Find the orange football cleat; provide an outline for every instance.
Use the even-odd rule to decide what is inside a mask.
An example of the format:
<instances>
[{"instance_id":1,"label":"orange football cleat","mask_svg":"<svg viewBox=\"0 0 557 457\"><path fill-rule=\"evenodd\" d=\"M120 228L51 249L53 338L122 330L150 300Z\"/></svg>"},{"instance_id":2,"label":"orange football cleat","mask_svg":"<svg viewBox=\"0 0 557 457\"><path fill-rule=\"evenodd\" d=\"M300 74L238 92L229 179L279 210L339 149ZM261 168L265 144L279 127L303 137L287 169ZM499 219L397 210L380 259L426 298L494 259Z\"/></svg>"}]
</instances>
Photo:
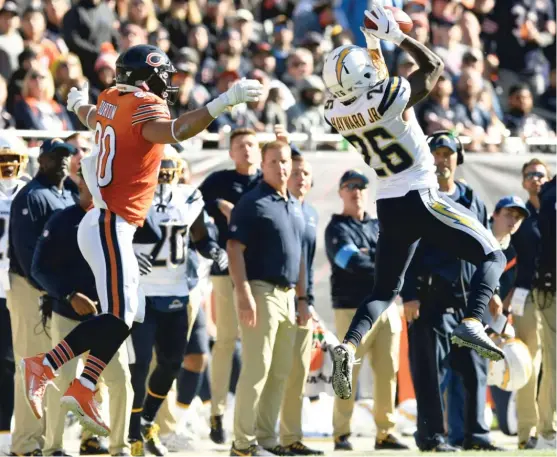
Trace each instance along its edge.
<instances>
[{"instance_id":1,"label":"orange football cleat","mask_svg":"<svg viewBox=\"0 0 557 457\"><path fill-rule=\"evenodd\" d=\"M45 354L38 354L37 356L22 359L20 363L21 374L24 386L25 397L36 418L41 420L43 413L42 403L46 388L52 381L56 376L54 372L50 367L43 364L44 360Z\"/></svg>"},{"instance_id":2,"label":"orange football cleat","mask_svg":"<svg viewBox=\"0 0 557 457\"><path fill-rule=\"evenodd\" d=\"M74 413L82 426L94 434L101 436L107 436L111 433L109 428L103 421L99 409L99 405L95 398L95 392L84 386L78 379L74 379L70 386L61 399L61 403Z\"/></svg>"}]
</instances>

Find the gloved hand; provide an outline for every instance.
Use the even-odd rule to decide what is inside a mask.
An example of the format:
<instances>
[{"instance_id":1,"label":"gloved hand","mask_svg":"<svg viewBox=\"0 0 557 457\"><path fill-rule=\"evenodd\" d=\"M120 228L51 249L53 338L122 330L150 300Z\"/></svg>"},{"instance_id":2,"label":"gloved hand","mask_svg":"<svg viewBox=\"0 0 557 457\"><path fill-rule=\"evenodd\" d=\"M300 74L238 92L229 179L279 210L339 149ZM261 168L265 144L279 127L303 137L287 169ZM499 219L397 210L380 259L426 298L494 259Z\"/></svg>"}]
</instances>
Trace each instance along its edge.
<instances>
[{"instance_id":1,"label":"gloved hand","mask_svg":"<svg viewBox=\"0 0 557 457\"><path fill-rule=\"evenodd\" d=\"M142 276L144 276L148 274L152 271L152 258L150 255L142 253L135 253L138 262L140 274Z\"/></svg>"},{"instance_id":2,"label":"gloved hand","mask_svg":"<svg viewBox=\"0 0 557 457\"><path fill-rule=\"evenodd\" d=\"M228 267L228 257L226 251L223 249L217 248L213 248L209 253L211 258L215 263L218 267L221 272L225 271Z\"/></svg>"},{"instance_id":3,"label":"gloved hand","mask_svg":"<svg viewBox=\"0 0 557 457\"><path fill-rule=\"evenodd\" d=\"M68 110L77 114L77 112L80 107L89 103L89 83L85 82L82 89L79 89L75 87L72 87L68 95L67 102L67 108Z\"/></svg>"},{"instance_id":4,"label":"gloved hand","mask_svg":"<svg viewBox=\"0 0 557 457\"><path fill-rule=\"evenodd\" d=\"M399 46L406 36L400 29L399 25L395 20L392 11L386 9L374 2L371 4L371 10L366 10L364 14L377 25L377 30L369 29L364 29L377 38L392 42Z\"/></svg>"},{"instance_id":5,"label":"gloved hand","mask_svg":"<svg viewBox=\"0 0 557 457\"><path fill-rule=\"evenodd\" d=\"M263 85L257 80L249 80L244 78L241 80L236 82L229 90L207 104L206 106L211 116L214 118L218 117L227 107L236 105L241 103L258 101L263 93Z\"/></svg>"}]
</instances>

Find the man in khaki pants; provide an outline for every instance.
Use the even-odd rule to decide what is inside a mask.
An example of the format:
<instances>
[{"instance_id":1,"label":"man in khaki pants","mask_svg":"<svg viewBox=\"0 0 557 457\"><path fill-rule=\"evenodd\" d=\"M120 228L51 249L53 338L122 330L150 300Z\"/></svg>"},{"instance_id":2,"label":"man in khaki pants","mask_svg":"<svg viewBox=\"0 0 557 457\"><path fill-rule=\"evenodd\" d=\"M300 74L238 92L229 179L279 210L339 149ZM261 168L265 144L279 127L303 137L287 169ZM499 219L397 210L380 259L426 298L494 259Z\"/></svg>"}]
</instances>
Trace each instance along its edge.
<instances>
[{"instance_id":1,"label":"man in khaki pants","mask_svg":"<svg viewBox=\"0 0 557 457\"><path fill-rule=\"evenodd\" d=\"M265 145L262 150L263 181L243 196L232 212L227 247L230 273L234 284L234 296L238 314L242 347L242 367L237 387L234 420L234 440L230 454L242 456L284 455L285 451L278 443L276 432L276 415L272 413L279 410L287 378L291 368L294 339L296 335L294 302L296 289L298 304L298 325L305 325L310 317L306 294L305 263L302 254L302 238L306 227L301 204L287 191L287 183L292 167L290 146L283 142L275 141Z\"/></svg>"},{"instance_id":2,"label":"man in khaki pants","mask_svg":"<svg viewBox=\"0 0 557 457\"><path fill-rule=\"evenodd\" d=\"M92 203L92 198L83 179L78 174L79 204L67 208L57 213L50 218L36 246L32 266L32 277L49 293L43 297L43 303L49 302L52 309L50 336L56 341L62 340L84 320L98 313L98 297L95 285L95 279L78 246L77 239L77 228ZM99 438L86 431L83 432L80 448L80 455L107 453L114 455L129 455L130 448L127 439L133 394L128 363L127 345L122 345L103 372L102 377L108 388L111 430L110 437L110 450L101 445ZM42 455L52 455L63 450L63 438L66 414L66 410L59 407L49 413L46 425L46 439ZM48 389L52 402L59 405L63 394L76 376L79 358L74 358L59 368L55 383L58 389Z\"/></svg>"},{"instance_id":3,"label":"man in khaki pants","mask_svg":"<svg viewBox=\"0 0 557 457\"><path fill-rule=\"evenodd\" d=\"M230 134L230 157L235 165L234 169L217 171L208 176L199 188L206 204L205 210L213 218L218 230L220 247L225 248L228 237L228 224L232 210L242 195L260 182L262 176L259 168L261 157L255 131L248 129L237 129ZM217 444L225 443L226 438L222 423L230 382L233 355L238 337L238 323L233 300L234 295L232 281L227 270L220 272L212 268L211 275L215 300L217 336L212 350L211 369L211 427L210 438Z\"/></svg>"},{"instance_id":4,"label":"man in khaki pants","mask_svg":"<svg viewBox=\"0 0 557 457\"><path fill-rule=\"evenodd\" d=\"M76 148L57 139L45 141L41 146L39 157L39 172L17 195L13 201L9 227L10 288L7 292L7 305L11 318L14 354L16 363L14 416L15 422L11 450L13 454L39 453L44 443L44 420L38 421L26 401L21 381L20 360L51 349L51 340L42 328L39 307L39 299L42 294L40 287L31 277L31 266L35 245L49 217L56 211L75 204L75 185L66 179L68 171L68 158L76 153ZM52 397L48 391L46 397L46 406L49 411L59 409L60 405L52 402Z\"/></svg>"},{"instance_id":5,"label":"man in khaki pants","mask_svg":"<svg viewBox=\"0 0 557 457\"><path fill-rule=\"evenodd\" d=\"M335 321L338 335L344 335L348 329L358 306L372 290L375 265L374 261L379 231L378 219L372 219L365 211L369 181L367 177L357 170L348 170L342 175L339 186L339 193L343 203L343 212L333 216L326 229L325 238L327 256L332 268L331 282L332 300L335 311ZM394 419L401 322L394 302L363 339L356 353L356 358L369 355L374 377L374 415L377 431L375 449L409 449L393 435L395 424ZM352 445L349 440L350 434L350 423L354 406L354 394L346 400L335 397L333 417L333 430L336 450L352 450ZM353 385L356 385L361 365L355 365L353 373Z\"/></svg>"},{"instance_id":6,"label":"man in khaki pants","mask_svg":"<svg viewBox=\"0 0 557 457\"><path fill-rule=\"evenodd\" d=\"M529 196L526 206L530 214L523 222L520 228L512 237L512 243L516 250L518 261L518 271L514 290L511 297L510 302L516 336L528 346L533 362L533 373L526 385L517 391L516 401L519 449L532 449L536 447L539 434L538 426L542 417L548 417L556 409L547 402L541 400L545 397L542 393L538 393L538 385L543 347L541 343L541 328L540 313L535 303L532 291L538 252L540 252L540 233L538 227L538 213L540 205L539 193L543 184L547 182L550 173L546 164L538 158L534 158L524 164L522 170L522 186L528 192Z\"/></svg>"}]
</instances>

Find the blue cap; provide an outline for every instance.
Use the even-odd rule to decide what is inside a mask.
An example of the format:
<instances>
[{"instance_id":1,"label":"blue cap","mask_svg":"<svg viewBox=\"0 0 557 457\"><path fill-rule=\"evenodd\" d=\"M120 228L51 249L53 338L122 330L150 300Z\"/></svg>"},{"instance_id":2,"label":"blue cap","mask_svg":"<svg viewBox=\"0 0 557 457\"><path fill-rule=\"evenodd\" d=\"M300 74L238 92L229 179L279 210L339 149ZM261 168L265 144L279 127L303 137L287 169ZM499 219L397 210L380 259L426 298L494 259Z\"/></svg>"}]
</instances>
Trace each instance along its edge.
<instances>
[{"instance_id":1,"label":"blue cap","mask_svg":"<svg viewBox=\"0 0 557 457\"><path fill-rule=\"evenodd\" d=\"M495 210L496 212L503 208L516 208L521 210L525 218L529 217L530 213L526 206L524 201L520 197L516 196L506 196L501 198L496 205Z\"/></svg>"},{"instance_id":2,"label":"blue cap","mask_svg":"<svg viewBox=\"0 0 557 457\"><path fill-rule=\"evenodd\" d=\"M446 147L454 152L458 152L458 147L457 142L454 137L448 134L442 134L436 136L429 142L429 146L431 151L432 152L441 147Z\"/></svg>"},{"instance_id":3,"label":"blue cap","mask_svg":"<svg viewBox=\"0 0 557 457\"><path fill-rule=\"evenodd\" d=\"M40 148L40 155L52 152L56 150L61 150L66 151L70 155L75 155L77 151L76 147L68 143L63 142L60 138L55 138L53 139L49 139L43 142Z\"/></svg>"},{"instance_id":4,"label":"blue cap","mask_svg":"<svg viewBox=\"0 0 557 457\"><path fill-rule=\"evenodd\" d=\"M353 169L346 171L342 176L340 180L339 187L342 187L345 182L355 179L357 179L361 180L364 184L368 185L369 183L369 179L363 173L358 170L354 169Z\"/></svg>"}]
</instances>

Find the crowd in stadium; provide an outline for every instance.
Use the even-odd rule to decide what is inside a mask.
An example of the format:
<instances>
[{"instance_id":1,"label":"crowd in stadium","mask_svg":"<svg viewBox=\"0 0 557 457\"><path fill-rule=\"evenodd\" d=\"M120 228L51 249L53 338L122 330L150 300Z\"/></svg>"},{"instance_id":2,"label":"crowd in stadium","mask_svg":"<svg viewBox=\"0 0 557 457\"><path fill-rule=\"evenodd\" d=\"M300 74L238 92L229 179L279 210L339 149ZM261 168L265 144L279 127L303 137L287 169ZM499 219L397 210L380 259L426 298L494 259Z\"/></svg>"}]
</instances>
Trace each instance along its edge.
<instances>
[{"instance_id":1,"label":"crowd in stadium","mask_svg":"<svg viewBox=\"0 0 557 457\"><path fill-rule=\"evenodd\" d=\"M290 139L290 133L336 133L324 116L327 91L321 75L327 52L346 43L367 47L360 29L368 0L43 0L0 0L0 298L0 402L0 455L68 455L63 434L71 418L60 405L67 387L94 390L98 380L109 400L102 407L111 429L98 417L93 432L80 434L80 455L158 455L195 449L200 437L231 446L231 455L324 455L304 440L302 414L304 393L314 402L331 389L330 350L342 338L373 284L380 222L366 211L371 181L358 169L345 170L337 186L342 212L323 222L305 198L313 186L312 164ZM467 208L498 242L507 262L484 322L508 359L494 366L471 349L450 345L450 334L463 321L476 267L422 242L406 274L399 302L391 304L360 344L356 357L369 357L373 376L375 450L408 450L395 421L402 317L408 326L409 363L416 396L415 443L420 451L503 450L492 441L485 415L488 386L501 431L517 436L518 449L556 448L554 223L555 178L545 161L536 156L523 163L520 184L529 197L501 196L491 216L476 191L454 177L467 152L511 151L507 138L555 138L555 0L386 0L407 13L414 23L409 35L444 59L445 69L429 96L414 106L417 118L427 137L441 193ZM225 110L207 128L214 133L230 127L229 153L233 168L208 175L198 189L191 185L190 169L173 146L165 145L155 196L144 227L134 235L133 246L147 305L143 323L129 323L131 335L108 363L90 353L79 377L72 331L101 312L100 297L78 238L78 227L95 202L79 164L92 152L91 137L68 98L71 89L89 90L90 104L115 83L118 56L132 47L149 43L166 52L176 69L171 83L178 88L177 102L167 107L172 119L206 105L244 77L262 83L263 97ZM326 226L324 244L331 270L330 287L336 333L324 329L313 296L313 268L318 224ZM352 451L353 418L360 388L349 399L335 398L330 413L333 435L327 449ZM384 39L381 50L390 74L406 78L419 67L414 58ZM21 359L44 366L44 411L29 399L19 378L28 376ZM238 304L237 285L244 274L257 306L257 319ZM38 172L29 177L27 147L38 146ZM133 122L149 121L154 113L142 105ZM117 229L107 229L96 250L102 252ZM199 398L206 405L205 418L189 407ZM116 253L114 281L127 274ZM274 133L276 140L260 146L257 133ZM26 145L8 130L43 131L35 135L25 132ZM268 189L288 189L283 202ZM542 141L529 152L552 152ZM177 397L176 405L165 401L171 387ZM45 140L44 132L60 133L60 138ZM225 413L234 415L233 425L225 423ZM357 387L360 365L352 373ZM89 329L89 342L100 338Z\"/></svg>"}]
</instances>

